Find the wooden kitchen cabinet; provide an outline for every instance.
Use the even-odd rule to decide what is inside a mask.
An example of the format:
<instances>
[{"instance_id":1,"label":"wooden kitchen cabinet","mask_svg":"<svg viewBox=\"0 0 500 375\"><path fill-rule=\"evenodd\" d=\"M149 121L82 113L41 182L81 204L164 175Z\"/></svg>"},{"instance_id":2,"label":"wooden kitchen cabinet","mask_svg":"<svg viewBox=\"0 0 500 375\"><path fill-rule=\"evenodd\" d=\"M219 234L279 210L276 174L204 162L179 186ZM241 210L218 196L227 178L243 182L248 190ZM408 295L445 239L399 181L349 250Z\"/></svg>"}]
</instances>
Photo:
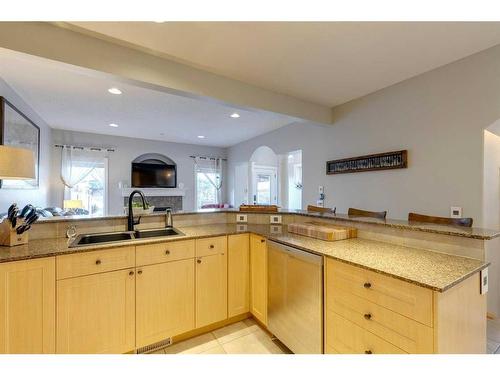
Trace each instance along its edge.
<instances>
[{"instance_id":1,"label":"wooden kitchen cabinet","mask_svg":"<svg viewBox=\"0 0 500 375\"><path fill-rule=\"evenodd\" d=\"M122 270L72 278L57 281L57 353L91 353L95 354L116 353L123 353L135 350L135 270L131 268Z\"/></svg>"},{"instance_id":2,"label":"wooden kitchen cabinet","mask_svg":"<svg viewBox=\"0 0 500 375\"><path fill-rule=\"evenodd\" d=\"M39 259L0 264L0 354L42 354L55 352L55 262L54 258Z\"/></svg>"},{"instance_id":3,"label":"wooden kitchen cabinet","mask_svg":"<svg viewBox=\"0 0 500 375\"><path fill-rule=\"evenodd\" d=\"M141 267L137 269L136 284L136 347L142 347L191 330L195 328L195 262L192 258L188 259Z\"/></svg>"},{"instance_id":4,"label":"wooden kitchen cabinet","mask_svg":"<svg viewBox=\"0 0 500 375\"><path fill-rule=\"evenodd\" d=\"M217 322L227 319L227 281L227 241L221 242L220 236L217 244L218 252L212 255L197 257L195 266L196 284L196 291L195 314L196 328L202 327ZM196 253L200 253L199 248L200 244L205 250L206 240L196 240ZM203 249L201 253L206 252Z\"/></svg>"},{"instance_id":5,"label":"wooden kitchen cabinet","mask_svg":"<svg viewBox=\"0 0 500 375\"><path fill-rule=\"evenodd\" d=\"M249 298L250 287L249 238L249 234L228 235L228 318L249 312L250 307Z\"/></svg>"},{"instance_id":6,"label":"wooden kitchen cabinet","mask_svg":"<svg viewBox=\"0 0 500 375\"><path fill-rule=\"evenodd\" d=\"M265 238L251 233L250 238L250 311L256 319L257 319L263 324L267 326L267 243Z\"/></svg>"}]
</instances>

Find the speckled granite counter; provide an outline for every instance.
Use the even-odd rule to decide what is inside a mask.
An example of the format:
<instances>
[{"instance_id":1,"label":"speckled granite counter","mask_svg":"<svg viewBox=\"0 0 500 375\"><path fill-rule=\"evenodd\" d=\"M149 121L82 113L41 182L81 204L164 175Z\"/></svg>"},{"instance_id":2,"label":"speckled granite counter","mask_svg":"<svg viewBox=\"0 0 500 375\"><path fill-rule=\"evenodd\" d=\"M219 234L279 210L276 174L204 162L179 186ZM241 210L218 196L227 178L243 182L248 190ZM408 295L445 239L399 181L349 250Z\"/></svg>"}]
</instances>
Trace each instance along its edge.
<instances>
[{"instance_id":1,"label":"speckled granite counter","mask_svg":"<svg viewBox=\"0 0 500 375\"><path fill-rule=\"evenodd\" d=\"M469 228L453 226L411 222L406 220L388 219L381 219L366 217L357 217L339 213L335 214L331 213L324 213L310 212L302 210L292 210L280 209L278 214L283 215L297 215L315 218L329 219L342 222L359 223L383 226L398 229L408 230L471 238L482 240L489 240L500 236L500 229L488 229L476 227ZM47 218L42 218L39 223L103 220L110 219L125 219L126 215L111 215L109 216L67 216ZM205 209L194 211L183 211L174 213L174 215L188 215L201 214L224 213L239 213L239 209ZM251 212L245 212L245 214L255 215L260 214L271 214L273 213ZM147 216L164 216L164 213L154 213Z\"/></svg>"},{"instance_id":2,"label":"speckled granite counter","mask_svg":"<svg viewBox=\"0 0 500 375\"><path fill-rule=\"evenodd\" d=\"M145 239L87 246L75 248L70 248L67 239L32 240L28 244L15 247L0 247L0 263L14 261L104 249L115 247L175 241L214 236L249 232L258 234L278 242L318 254L326 256L384 274L437 291L442 292L486 267L489 264L479 260L381 242L362 239L353 239L331 242L324 241L288 233L285 226L273 226L281 229L281 233L271 230L271 225L253 225L213 224L184 227L177 227L186 235L182 237Z\"/></svg>"}]
</instances>

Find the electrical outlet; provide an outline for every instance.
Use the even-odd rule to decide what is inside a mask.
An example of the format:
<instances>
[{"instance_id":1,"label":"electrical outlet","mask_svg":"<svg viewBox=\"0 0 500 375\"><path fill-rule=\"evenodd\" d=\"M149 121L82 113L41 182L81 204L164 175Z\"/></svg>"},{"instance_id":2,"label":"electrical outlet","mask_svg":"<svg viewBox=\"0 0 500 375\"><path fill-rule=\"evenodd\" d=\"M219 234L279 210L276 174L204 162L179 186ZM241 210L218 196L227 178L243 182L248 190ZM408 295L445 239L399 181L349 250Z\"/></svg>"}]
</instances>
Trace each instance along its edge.
<instances>
[{"instance_id":1,"label":"electrical outlet","mask_svg":"<svg viewBox=\"0 0 500 375\"><path fill-rule=\"evenodd\" d=\"M271 225L270 228L270 233L273 234L282 234L282 226L278 225Z\"/></svg>"},{"instance_id":2,"label":"electrical outlet","mask_svg":"<svg viewBox=\"0 0 500 375\"><path fill-rule=\"evenodd\" d=\"M245 224L238 224L237 227L237 232L246 232L248 230L248 226Z\"/></svg>"},{"instance_id":3,"label":"electrical outlet","mask_svg":"<svg viewBox=\"0 0 500 375\"><path fill-rule=\"evenodd\" d=\"M236 217L236 222L239 223L247 223L247 215L245 214L237 214Z\"/></svg>"},{"instance_id":4,"label":"electrical outlet","mask_svg":"<svg viewBox=\"0 0 500 375\"><path fill-rule=\"evenodd\" d=\"M282 223L282 219L281 215L270 215L270 224L280 224Z\"/></svg>"},{"instance_id":5,"label":"electrical outlet","mask_svg":"<svg viewBox=\"0 0 500 375\"><path fill-rule=\"evenodd\" d=\"M481 284L480 289L480 294L486 294L488 291L488 268L484 268L480 273Z\"/></svg>"},{"instance_id":6,"label":"electrical outlet","mask_svg":"<svg viewBox=\"0 0 500 375\"><path fill-rule=\"evenodd\" d=\"M454 206L453 205L450 209L450 217L453 218L462 218L462 207Z\"/></svg>"},{"instance_id":7,"label":"electrical outlet","mask_svg":"<svg viewBox=\"0 0 500 375\"><path fill-rule=\"evenodd\" d=\"M324 186L319 186L319 190L318 188L319 194L324 194Z\"/></svg>"}]
</instances>

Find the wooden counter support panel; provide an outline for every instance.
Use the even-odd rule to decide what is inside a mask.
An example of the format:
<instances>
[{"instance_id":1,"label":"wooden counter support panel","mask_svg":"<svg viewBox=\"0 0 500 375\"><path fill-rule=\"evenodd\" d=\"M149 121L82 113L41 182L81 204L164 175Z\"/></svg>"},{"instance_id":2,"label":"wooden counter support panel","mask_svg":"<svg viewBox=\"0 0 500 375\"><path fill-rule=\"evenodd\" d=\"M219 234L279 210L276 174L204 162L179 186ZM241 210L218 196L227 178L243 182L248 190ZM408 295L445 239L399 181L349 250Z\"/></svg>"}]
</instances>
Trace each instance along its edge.
<instances>
[{"instance_id":1,"label":"wooden counter support panel","mask_svg":"<svg viewBox=\"0 0 500 375\"><path fill-rule=\"evenodd\" d=\"M195 240L190 240L188 241L177 241L147 245L140 245L136 247L136 265L141 266L185 259L194 258L195 256Z\"/></svg>"},{"instance_id":2,"label":"wooden counter support panel","mask_svg":"<svg viewBox=\"0 0 500 375\"><path fill-rule=\"evenodd\" d=\"M448 353L486 353L486 295L480 295L480 279L479 272L454 287L442 293L434 292L435 308L434 324L435 326L435 335L434 337L436 352L445 354Z\"/></svg>"},{"instance_id":3,"label":"wooden counter support panel","mask_svg":"<svg viewBox=\"0 0 500 375\"><path fill-rule=\"evenodd\" d=\"M267 326L267 300L268 296L267 291L268 287L267 278L267 242L265 238L251 233L250 238L250 307L252 315L264 325Z\"/></svg>"},{"instance_id":4,"label":"wooden counter support panel","mask_svg":"<svg viewBox=\"0 0 500 375\"><path fill-rule=\"evenodd\" d=\"M230 318L245 313L249 312L249 291L250 287L249 262L249 234L240 234L238 235L232 235L228 236L228 317Z\"/></svg>"},{"instance_id":5,"label":"wooden counter support panel","mask_svg":"<svg viewBox=\"0 0 500 375\"><path fill-rule=\"evenodd\" d=\"M49 354L55 352L55 258L40 259L0 264L0 354Z\"/></svg>"},{"instance_id":6,"label":"wooden counter support panel","mask_svg":"<svg viewBox=\"0 0 500 375\"><path fill-rule=\"evenodd\" d=\"M56 257L57 275L57 280L68 278L93 274L135 267L135 246L115 248L97 251L83 252L68 255L64 255Z\"/></svg>"}]
</instances>

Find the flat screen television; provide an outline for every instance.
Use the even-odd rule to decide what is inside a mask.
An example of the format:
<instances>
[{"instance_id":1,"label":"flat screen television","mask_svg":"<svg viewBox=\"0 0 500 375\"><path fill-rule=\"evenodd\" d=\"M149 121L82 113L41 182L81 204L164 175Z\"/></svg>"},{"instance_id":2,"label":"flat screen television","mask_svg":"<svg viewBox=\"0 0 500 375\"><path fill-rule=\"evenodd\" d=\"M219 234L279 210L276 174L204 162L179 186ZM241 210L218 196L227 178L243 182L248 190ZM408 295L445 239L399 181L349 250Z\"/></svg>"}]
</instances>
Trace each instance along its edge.
<instances>
[{"instance_id":1,"label":"flat screen television","mask_svg":"<svg viewBox=\"0 0 500 375\"><path fill-rule=\"evenodd\" d=\"M132 163L132 187L147 188L176 188L177 184L176 171L176 166L174 165L161 164L143 163Z\"/></svg>"}]
</instances>

